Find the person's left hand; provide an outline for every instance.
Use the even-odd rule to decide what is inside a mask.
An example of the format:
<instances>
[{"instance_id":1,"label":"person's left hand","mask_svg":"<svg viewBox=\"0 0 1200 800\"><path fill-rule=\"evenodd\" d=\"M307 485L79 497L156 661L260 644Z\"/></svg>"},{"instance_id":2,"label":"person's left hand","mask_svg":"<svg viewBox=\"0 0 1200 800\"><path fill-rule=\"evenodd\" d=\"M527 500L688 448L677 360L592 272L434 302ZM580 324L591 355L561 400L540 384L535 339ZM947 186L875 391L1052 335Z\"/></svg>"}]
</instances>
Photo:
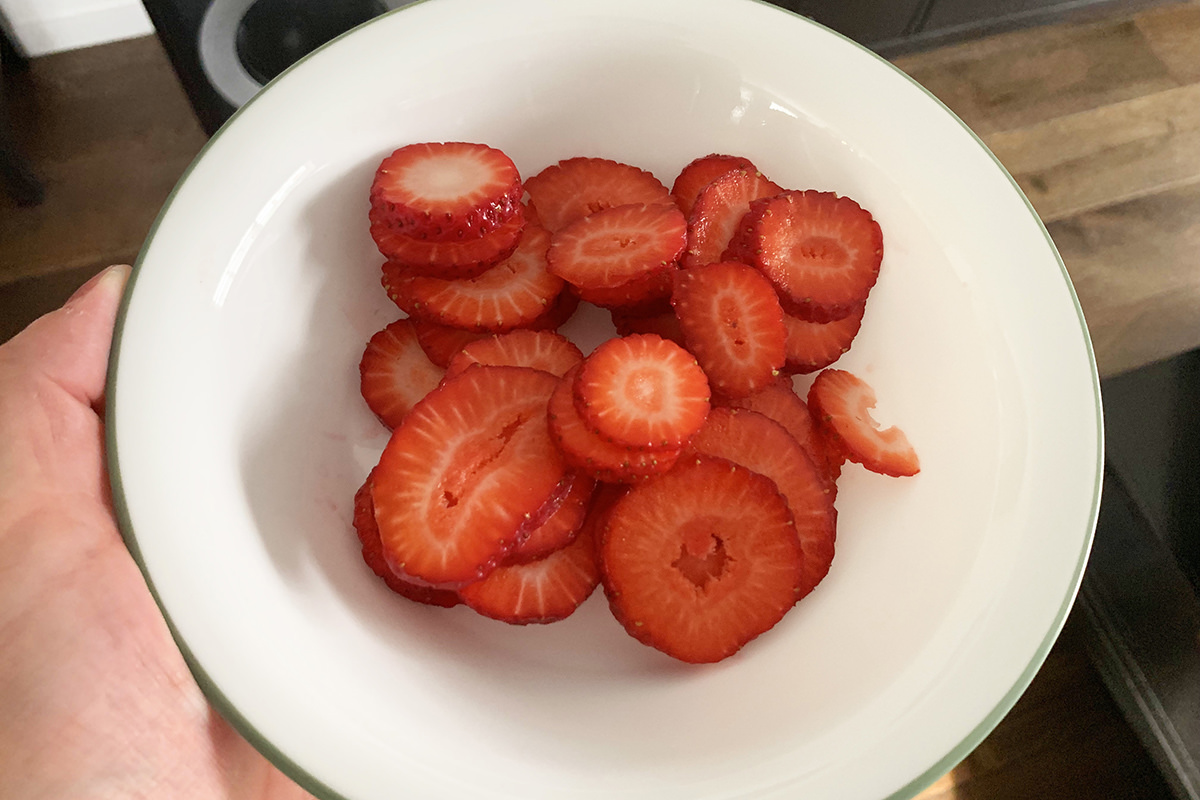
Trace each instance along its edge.
<instances>
[{"instance_id":1,"label":"person's left hand","mask_svg":"<svg viewBox=\"0 0 1200 800\"><path fill-rule=\"evenodd\" d=\"M273 767L213 711L194 682L137 567L123 543L113 516L105 470L102 403L114 319L130 268L114 266L88 283L62 308L42 318L0 348L0 798L132 798L285 800L310 796Z\"/></svg>"}]
</instances>

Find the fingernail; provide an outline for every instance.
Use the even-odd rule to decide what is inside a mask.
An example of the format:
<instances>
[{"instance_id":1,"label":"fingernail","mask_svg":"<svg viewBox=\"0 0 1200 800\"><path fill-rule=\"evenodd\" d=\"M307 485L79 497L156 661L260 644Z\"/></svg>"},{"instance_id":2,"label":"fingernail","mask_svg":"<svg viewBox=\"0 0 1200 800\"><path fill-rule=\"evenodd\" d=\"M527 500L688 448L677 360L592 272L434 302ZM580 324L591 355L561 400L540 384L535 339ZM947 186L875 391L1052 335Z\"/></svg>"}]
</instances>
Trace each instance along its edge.
<instances>
[{"instance_id":1,"label":"fingernail","mask_svg":"<svg viewBox=\"0 0 1200 800\"><path fill-rule=\"evenodd\" d=\"M105 269L88 280L73 293L64 305L71 306L97 288L102 286L106 291L114 291L119 294L123 289L132 269L127 265L114 265Z\"/></svg>"}]
</instances>

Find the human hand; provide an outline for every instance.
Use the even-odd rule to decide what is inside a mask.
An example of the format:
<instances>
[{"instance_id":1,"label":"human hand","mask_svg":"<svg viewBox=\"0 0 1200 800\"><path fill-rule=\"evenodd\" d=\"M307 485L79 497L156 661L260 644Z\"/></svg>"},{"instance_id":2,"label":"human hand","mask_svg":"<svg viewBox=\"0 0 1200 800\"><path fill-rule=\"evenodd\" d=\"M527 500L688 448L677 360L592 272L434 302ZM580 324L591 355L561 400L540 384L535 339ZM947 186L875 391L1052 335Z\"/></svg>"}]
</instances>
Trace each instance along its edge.
<instances>
[{"instance_id":1,"label":"human hand","mask_svg":"<svg viewBox=\"0 0 1200 800\"><path fill-rule=\"evenodd\" d=\"M191 676L138 569L122 542L113 514L105 469L102 404L108 357L116 313L130 268L112 267L84 286L60 309L36 321L0 349L0 798L111 798L288 800L310 797L270 764L211 709Z\"/></svg>"}]
</instances>

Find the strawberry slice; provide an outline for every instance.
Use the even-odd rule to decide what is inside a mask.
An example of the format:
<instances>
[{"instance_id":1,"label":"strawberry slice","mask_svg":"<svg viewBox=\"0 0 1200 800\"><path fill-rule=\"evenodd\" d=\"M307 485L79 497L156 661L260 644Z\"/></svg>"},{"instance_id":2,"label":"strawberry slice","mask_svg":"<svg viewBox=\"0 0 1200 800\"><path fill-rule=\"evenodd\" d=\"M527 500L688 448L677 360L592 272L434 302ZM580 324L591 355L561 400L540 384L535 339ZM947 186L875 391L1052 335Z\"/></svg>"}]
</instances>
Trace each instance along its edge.
<instances>
[{"instance_id":1,"label":"strawberry slice","mask_svg":"<svg viewBox=\"0 0 1200 800\"><path fill-rule=\"evenodd\" d=\"M693 356L673 342L648 334L611 339L601 344L583 362L574 389L576 406L581 418L590 429L617 443L638 448L675 448L683 446L701 426L709 409L710 392L707 378Z\"/></svg>"},{"instance_id":2,"label":"strawberry slice","mask_svg":"<svg viewBox=\"0 0 1200 800\"><path fill-rule=\"evenodd\" d=\"M568 545L575 539L586 517L596 483L594 479L582 473L569 473L566 479L570 486L565 496L559 499L553 512L539 525L532 527L527 536L520 540L504 561L504 565L528 563L543 558Z\"/></svg>"},{"instance_id":3,"label":"strawberry slice","mask_svg":"<svg viewBox=\"0 0 1200 800\"><path fill-rule=\"evenodd\" d=\"M739 408L759 413L782 426L816 463L822 459L817 450L819 444L814 439L814 423L807 404L795 393L791 377L781 376L752 394L739 398L723 398L720 404L732 408Z\"/></svg>"},{"instance_id":4,"label":"strawberry slice","mask_svg":"<svg viewBox=\"0 0 1200 800\"><path fill-rule=\"evenodd\" d=\"M376 523L372 493L373 471L356 493L354 499L353 524L360 542L365 563L391 590L408 599L424 604L449 608L460 604L461 600L455 591L424 586L403 579L391 572L385 560L378 527Z\"/></svg>"},{"instance_id":5,"label":"strawberry slice","mask_svg":"<svg viewBox=\"0 0 1200 800\"><path fill-rule=\"evenodd\" d=\"M447 367L452 359L469 343L487 338L490 334L465 330L422 319L411 319L419 344L431 362L443 368Z\"/></svg>"},{"instance_id":6,"label":"strawberry slice","mask_svg":"<svg viewBox=\"0 0 1200 800\"><path fill-rule=\"evenodd\" d=\"M599 584L600 576L592 536L580 534L568 545L539 560L527 563L500 566L481 580L462 587L458 592L466 605L482 615L512 624L550 623L564 619L575 611Z\"/></svg>"},{"instance_id":7,"label":"strawberry slice","mask_svg":"<svg viewBox=\"0 0 1200 800\"><path fill-rule=\"evenodd\" d=\"M361 393L368 406L385 425L394 429L416 403L438 385L443 375L443 370L431 362L420 345L412 321L402 318L390 324L372 336L365 349L359 365Z\"/></svg>"},{"instance_id":8,"label":"strawberry slice","mask_svg":"<svg viewBox=\"0 0 1200 800\"><path fill-rule=\"evenodd\" d=\"M786 500L792 513L804 558L798 598L807 594L827 575L834 556L836 516L832 498L826 487L826 478L804 450L781 425L758 413L741 409L713 408L704 425L691 442L690 447L701 454L723 458L771 479Z\"/></svg>"},{"instance_id":9,"label":"strawberry slice","mask_svg":"<svg viewBox=\"0 0 1200 800\"><path fill-rule=\"evenodd\" d=\"M447 381L418 403L393 433L376 468L373 493L385 558L394 573L438 588L455 588L485 576L519 540L525 519L536 514L559 488L565 472L563 461L547 430L546 405L559 380L544 372L519 367L476 366Z\"/></svg>"},{"instance_id":10,"label":"strawberry slice","mask_svg":"<svg viewBox=\"0 0 1200 800\"><path fill-rule=\"evenodd\" d=\"M546 312L565 286L562 280L546 271L546 251L549 245L549 232L535 226L526 226L520 244L512 256L475 278L451 281L414 275L390 262L383 267L383 283L389 297L403 310L412 316L468 330L480 332L502 332L530 324Z\"/></svg>"},{"instance_id":11,"label":"strawberry slice","mask_svg":"<svg viewBox=\"0 0 1200 800\"><path fill-rule=\"evenodd\" d=\"M574 315L579 303L579 298L569 291L564 289L549 305L543 313L523 327L532 330L543 330L552 331L556 330L568 321Z\"/></svg>"},{"instance_id":12,"label":"strawberry slice","mask_svg":"<svg viewBox=\"0 0 1200 800\"><path fill-rule=\"evenodd\" d=\"M899 428L891 427L881 430L870 414L877 401L874 390L863 380L847 371L835 369L826 369L817 375L809 390L808 402L818 428L847 459L863 465L867 470L896 477L916 475L920 470L918 456L905 435Z\"/></svg>"},{"instance_id":13,"label":"strawberry slice","mask_svg":"<svg viewBox=\"0 0 1200 800\"><path fill-rule=\"evenodd\" d=\"M611 310L610 315L618 336L628 336L634 334L654 334L684 346L683 333L673 309L668 308L664 310L641 314L620 309Z\"/></svg>"},{"instance_id":14,"label":"strawberry slice","mask_svg":"<svg viewBox=\"0 0 1200 800\"><path fill-rule=\"evenodd\" d=\"M754 266L762 271L775 286L786 312L810 321L827 322L850 316L865 301L878 276L883 252L883 241L880 227L870 214L851 199L827 192L809 191L790 191L756 204L747 214L743 226L752 229L743 252L748 252Z\"/></svg>"},{"instance_id":15,"label":"strawberry slice","mask_svg":"<svg viewBox=\"0 0 1200 800\"><path fill-rule=\"evenodd\" d=\"M520 329L503 334L498 334L467 344L451 361L446 370L446 378L454 376L474 364L527 367L544 371L559 377L584 358L579 348L563 336L551 331L535 331Z\"/></svg>"},{"instance_id":16,"label":"strawberry slice","mask_svg":"<svg viewBox=\"0 0 1200 800\"><path fill-rule=\"evenodd\" d=\"M651 271L616 287L608 288L598 288L570 287L571 292L587 302L611 310L619 310L631 313L647 313L659 310L668 303L677 269L674 265L668 265Z\"/></svg>"},{"instance_id":17,"label":"strawberry slice","mask_svg":"<svg viewBox=\"0 0 1200 800\"><path fill-rule=\"evenodd\" d=\"M517 210L505 221L489 233L478 238L446 242L423 240L396 231L383 222L381 213L373 208L369 211L370 233L380 253L390 261L403 266L412 274L436 277L451 280L473 278L512 255L520 240L522 231L527 221L519 205Z\"/></svg>"},{"instance_id":18,"label":"strawberry slice","mask_svg":"<svg viewBox=\"0 0 1200 800\"><path fill-rule=\"evenodd\" d=\"M567 464L598 480L610 483L637 482L670 469L680 455L680 448L654 449L641 449L611 442L588 428L580 417L573 392L582 366L578 364L564 375L549 401L548 416L550 431Z\"/></svg>"},{"instance_id":19,"label":"strawberry slice","mask_svg":"<svg viewBox=\"0 0 1200 800\"><path fill-rule=\"evenodd\" d=\"M687 221L677 207L661 205L629 204L601 210L576 220L554 234L547 255L547 269L574 286L589 289L610 289L675 263L686 245Z\"/></svg>"},{"instance_id":20,"label":"strawberry slice","mask_svg":"<svg viewBox=\"0 0 1200 800\"><path fill-rule=\"evenodd\" d=\"M458 142L418 143L400 148L384 159L378 168L370 190L371 206L378 212L380 221L393 231L418 239L441 242L453 242L480 238L504 223L517 211L522 193L521 177L515 163L501 151L481 144Z\"/></svg>"},{"instance_id":21,"label":"strawberry slice","mask_svg":"<svg viewBox=\"0 0 1200 800\"><path fill-rule=\"evenodd\" d=\"M604 588L615 617L634 638L679 660L695 663L717 662L735 653L750 641L774 626L797 601L802 586L803 555L787 503L770 479L722 459L700 456L683 460L669 473L634 487L611 510L599 554Z\"/></svg>"},{"instance_id":22,"label":"strawberry slice","mask_svg":"<svg viewBox=\"0 0 1200 800\"><path fill-rule=\"evenodd\" d=\"M650 173L633 166L606 159L579 157L560 161L525 181L525 189L542 225L552 232L558 232L576 220L601 210L627 204L657 204L674 206L674 200L665 186Z\"/></svg>"},{"instance_id":23,"label":"strawberry slice","mask_svg":"<svg viewBox=\"0 0 1200 800\"><path fill-rule=\"evenodd\" d=\"M783 321L787 330L786 357L783 372L790 374L805 374L820 370L836 362L850 347L861 326L865 307L865 303L857 305L845 318L824 323L807 321L785 313Z\"/></svg>"},{"instance_id":24,"label":"strawberry slice","mask_svg":"<svg viewBox=\"0 0 1200 800\"><path fill-rule=\"evenodd\" d=\"M678 271L671 301L688 348L695 356L716 394L733 397L745 396L770 383L784 364L787 334L781 309L773 287L757 270L744 264L733 262L718 262Z\"/></svg>"},{"instance_id":25,"label":"strawberry slice","mask_svg":"<svg viewBox=\"0 0 1200 800\"><path fill-rule=\"evenodd\" d=\"M688 219L688 244L680 263L686 268L721 261L724 253L753 200L778 195L783 189L757 172L750 170L737 169L717 178L700 191Z\"/></svg>"},{"instance_id":26,"label":"strawberry slice","mask_svg":"<svg viewBox=\"0 0 1200 800\"><path fill-rule=\"evenodd\" d=\"M684 167L673 183L671 191L679 208L685 215L689 215L700 192L713 181L727 173L739 169L754 173L758 171L754 164L744 157L718 154L711 154L694 160Z\"/></svg>"}]
</instances>

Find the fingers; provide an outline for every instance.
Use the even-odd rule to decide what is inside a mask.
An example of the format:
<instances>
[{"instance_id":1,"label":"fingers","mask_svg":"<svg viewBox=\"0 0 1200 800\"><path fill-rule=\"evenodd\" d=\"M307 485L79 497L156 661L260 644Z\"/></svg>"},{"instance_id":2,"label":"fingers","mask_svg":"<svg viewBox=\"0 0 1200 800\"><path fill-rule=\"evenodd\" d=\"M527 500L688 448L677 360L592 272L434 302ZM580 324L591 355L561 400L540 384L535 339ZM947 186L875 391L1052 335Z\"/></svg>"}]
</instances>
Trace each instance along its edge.
<instances>
[{"instance_id":1,"label":"fingers","mask_svg":"<svg viewBox=\"0 0 1200 800\"><path fill-rule=\"evenodd\" d=\"M129 266L119 265L108 268L84 284L62 307L40 318L0 348L0 382L42 376L57 384L82 403L94 407L99 403L104 393L108 358L118 307L131 270Z\"/></svg>"}]
</instances>

